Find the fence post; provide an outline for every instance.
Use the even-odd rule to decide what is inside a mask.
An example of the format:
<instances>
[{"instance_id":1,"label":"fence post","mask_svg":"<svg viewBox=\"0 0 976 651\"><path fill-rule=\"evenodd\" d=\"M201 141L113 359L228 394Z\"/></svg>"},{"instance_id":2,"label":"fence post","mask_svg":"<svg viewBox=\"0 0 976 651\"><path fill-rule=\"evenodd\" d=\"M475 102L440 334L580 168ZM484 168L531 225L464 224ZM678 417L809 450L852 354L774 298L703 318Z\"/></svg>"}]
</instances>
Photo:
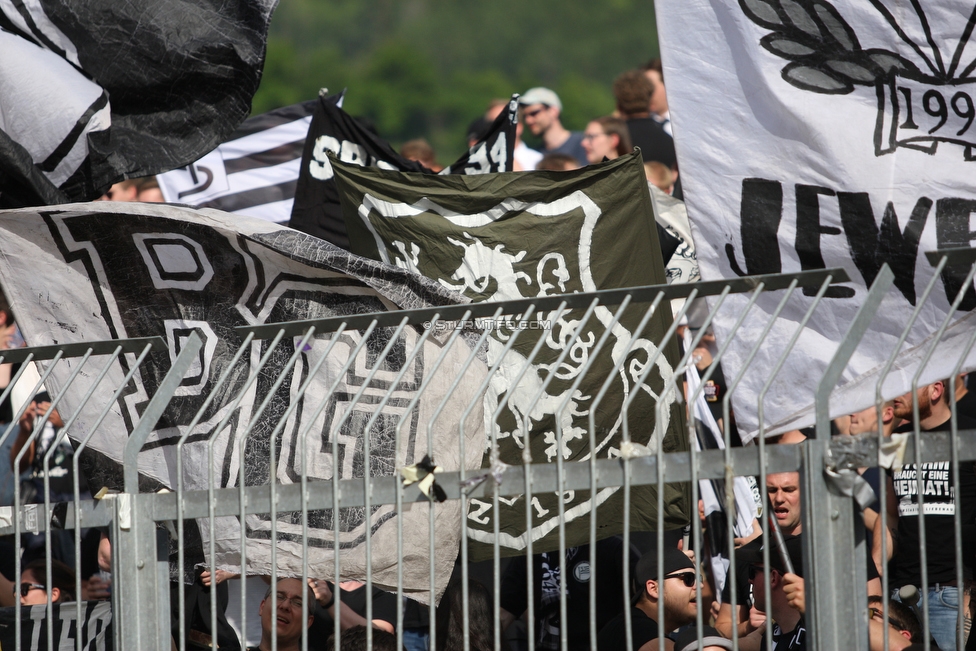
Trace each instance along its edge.
<instances>
[{"instance_id":1,"label":"fence post","mask_svg":"<svg viewBox=\"0 0 976 651\"><path fill-rule=\"evenodd\" d=\"M152 501L156 496L152 494L133 495L120 493L115 500L116 511L113 526L113 544L118 545L118 563L114 571L113 588L118 591L118 616L114 618L115 625L121 628L119 638L123 649L139 649L143 651L171 651L170 608L169 536L165 530L157 529L153 517Z\"/></svg>"},{"instance_id":2,"label":"fence post","mask_svg":"<svg viewBox=\"0 0 976 651\"><path fill-rule=\"evenodd\" d=\"M117 565L113 570L117 578L115 582L117 611L115 622L123 648L144 651L170 651L172 644L170 625L168 535L165 530L157 530L153 506L154 494L138 494L138 454L202 347L202 341L196 333L192 333L144 411L125 446L123 468L125 492L116 496L112 544L117 546Z\"/></svg>"},{"instance_id":3,"label":"fence post","mask_svg":"<svg viewBox=\"0 0 976 651\"><path fill-rule=\"evenodd\" d=\"M842 495L829 485L825 469L829 460L830 432L829 397L893 282L894 276L888 266L884 264L818 386L816 397L816 438L805 442L801 469L803 533L802 537L806 607L806 626L811 648L820 651L834 651L841 649L864 651L868 650L866 570L867 555L864 529L852 497Z\"/></svg>"}]
</instances>

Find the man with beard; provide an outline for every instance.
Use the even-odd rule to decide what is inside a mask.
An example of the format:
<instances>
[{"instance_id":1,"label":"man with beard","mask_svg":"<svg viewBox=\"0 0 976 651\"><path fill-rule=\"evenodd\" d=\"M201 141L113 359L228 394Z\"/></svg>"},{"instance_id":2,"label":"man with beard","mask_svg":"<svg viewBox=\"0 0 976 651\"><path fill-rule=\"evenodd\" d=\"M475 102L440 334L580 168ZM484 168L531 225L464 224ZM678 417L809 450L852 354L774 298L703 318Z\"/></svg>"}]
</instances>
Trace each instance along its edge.
<instances>
[{"instance_id":1,"label":"man with beard","mask_svg":"<svg viewBox=\"0 0 976 651\"><path fill-rule=\"evenodd\" d=\"M955 556L954 515L959 512L962 526L963 580L968 583L972 578L972 546L976 537L976 474L972 463L960 463L960 485L955 485L950 461L922 463L920 477L915 464L905 464L893 473L893 487L898 500L898 548L889 565L891 573L890 585L896 593L901 586L912 585L927 593L931 635L943 651L955 651L959 603L962 598L964 612L969 613L969 591L958 584ZM921 436L928 432L946 431L950 429L951 408L947 388L950 380L940 380L894 399L894 416L914 423L899 429L912 432L917 424ZM925 559L920 553L918 485L923 489L925 538L928 544ZM976 422L961 413L957 416L958 430L976 429ZM918 399L918 418L916 423L912 398ZM927 571L927 581L923 583L921 574L923 560Z\"/></svg>"},{"instance_id":2,"label":"man with beard","mask_svg":"<svg viewBox=\"0 0 976 651\"><path fill-rule=\"evenodd\" d=\"M633 574L639 590L631 608L631 622L632 648L636 651L657 651L665 648L665 636L670 632L695 621L697 612L696 593L695 588L699 575L692 560L679 549L670 547L664 549L664 563L659 573L656 550L650 550L641 557ZM621 613L606 624L599 634L597 646L599 651L616 651L627 648L626 641L625 614ZM659 622L659 602L664 601L664 623Z\"/></svg>"},{"instance_id":3,"label":"man with beard","mask_svg":"<svg viewBox=\"0 0 976 651\"><path fill-rule=\"evenodd\" d=\"M542 139L541 153L545 154L556 153L571 155L582 165L587 165L586 153L582 146L583 132L570 132L562 125L561 118L562 104L557 94L548 88L536 87L525 92L519 100L522 110L521 116L525 125L533 135Z\"/></svg>"}]
</instances>

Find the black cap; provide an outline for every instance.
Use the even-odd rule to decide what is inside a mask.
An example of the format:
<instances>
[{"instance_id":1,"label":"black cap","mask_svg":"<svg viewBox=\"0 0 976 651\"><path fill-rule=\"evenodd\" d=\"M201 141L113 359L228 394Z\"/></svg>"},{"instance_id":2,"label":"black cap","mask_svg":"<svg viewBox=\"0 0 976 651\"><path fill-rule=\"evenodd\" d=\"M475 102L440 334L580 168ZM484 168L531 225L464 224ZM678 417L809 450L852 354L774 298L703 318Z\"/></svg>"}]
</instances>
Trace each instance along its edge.
<instances>
[{"instance_id":1,"label":"black cap","mask_svg":"<svg viewBox=\"0 0 976 651\"><path fill-rule=\"evenodd\" d=\"M652 549L643 555L636 565L634 577L639 589L639 594L648 580L658 580L658 559L656 551ZM665 547L664 554L663 575L668 575L683 569L695 570L695 566L689 557L680 550L674 547Z\"/></svg>"},{"instance_id":2,"label":"black cap","mask_svg":"<svg viewBox=\"0 0 976 651\"><path fill-rule=\"evenodd\" d=\"M763 554L764 536L754 540L740 548L736 552L736 559L738 563L745 565L763 565ZM800 536L785 536L784 541L789 558L794 570L795 574L802 577L803 571L802 544ZM783 575L787 571L780 552L776 547L775 539L769 549L770 561L770 566L777 570Z\"/></svg>"},{"instance_id":3,"label":"black cap","mask_svg":"<svg viewBox=\"0 0 976 651\"><path fill-rule=\"evenodd\" d=\"M678 633L674 639L674 651L696 651L699 649L697 633L697 626L691 625ZM703 626L702 637L702 648L712 646L716 646L731 651L733 648L731 640L724 637L714 628L710 626Z\"/></svg>"}]
</instances>

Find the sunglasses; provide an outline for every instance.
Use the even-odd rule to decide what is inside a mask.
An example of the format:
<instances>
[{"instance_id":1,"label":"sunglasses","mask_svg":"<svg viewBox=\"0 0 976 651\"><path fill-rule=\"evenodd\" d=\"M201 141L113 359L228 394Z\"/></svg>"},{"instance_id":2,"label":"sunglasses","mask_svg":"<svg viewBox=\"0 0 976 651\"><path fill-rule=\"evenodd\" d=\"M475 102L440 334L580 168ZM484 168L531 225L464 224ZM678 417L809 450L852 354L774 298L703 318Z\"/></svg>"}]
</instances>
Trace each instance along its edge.
<instances>
[{"instance_id":1,"label":"sunglasses","mask_svg":"<svg viewBox=\"0 0 976 651\"><path fill-rule=\"evenodd\" d=\"M663 578L668 579L673 578L681 580L686 587L693 587L699 578L695 572L688 571L680 573L667 575Z\"/></svg>"},{"instance_id":2,"label":"sunglasses","mask_svg":"<svg viewBox=\"0 0 976 651\"><path fill-rule=\"evenodd\" d=\"M883 611L882 609L874 607L869 607L870 617L872 619L876 619L884 623ZM899 631L906 630L906 627L896 619L891 617L889 612L888 625Z\"/></svg>"},{"instance_id":3,"label":"sunglasses","mask_svg":"<svg viewBox=\"0 0 976 651\"><path fill-rule=\"evenodd\" d=\"M31 590L37 589L46 590L46 586L38 584L24 582L20 583L19 590L21 596L26 598ZM14 588L14 595L16 595L16 588Z\"/></svg>"},{"instance_id":4,"label":"sunglasses","mask_svg":"<svg viewBox=\"0 0 976 651\"><path fill-rule=\"evenodd\" d=\"M530 117L534 117L540 113L546 110L546 108L539 108L541 109L536 109L532 111L526 111L523 113L523 117L529 118Z\"/></svg>"}]
</instances>

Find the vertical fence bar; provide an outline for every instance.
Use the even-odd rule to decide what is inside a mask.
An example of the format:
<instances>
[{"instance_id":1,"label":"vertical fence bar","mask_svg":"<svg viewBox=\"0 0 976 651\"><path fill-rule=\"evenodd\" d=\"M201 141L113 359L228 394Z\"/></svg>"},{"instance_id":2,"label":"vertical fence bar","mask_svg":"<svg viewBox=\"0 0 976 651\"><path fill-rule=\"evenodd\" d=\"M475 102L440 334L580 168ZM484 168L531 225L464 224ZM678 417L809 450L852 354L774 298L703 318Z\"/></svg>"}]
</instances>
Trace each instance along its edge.
<instances>
[{"instance_id":1,"label":"vertical fence bar","mask_svg":"<svg viewBox=\"0 0 976 651\"><path fill-rule=\"evenodd\" d=\"M155 523L152 519L152 495L138 495L138 454L191 366L196 361L203 342L194 331L185 341L182 350L161 382L126 444L123 453L123 471L125 492L116 499L116 525L118 554L120 580L115 581L121 608L119 623L125 648L137 648L143 651L165 651L171 647L168 622L160 617L145 617L145 613L169 612L169 588L167 567L165 584L160 585L160 571L157 567L160 541L157 540Z\"/></svg>"},{"instance_id":2,"label":"vertical fence bar","mask_svg":"<svg viewBox=\"0 0 976 651\"><path fill-rule=\"evenodd\" d=\"M855 527L854 499L833 493L826 482L825 463L829 457L830 431L829 398L894 280L894 275L888 266L883 265L818 386L816 394L816 416L817 438L804 443L801 498L803 525L802 545L804 560L804 576L818 579L805 581L808 633L814 650L829 651L844 648L854 651L866 651L868 644L866 627L850 616L850 598L858 605L866 602L866 559L863 553L864 535L863 527Z\"/></svg>"},{"instance_id":3,"label":"vertical fence bar","mask_svg":"<svg viewBox=\"0 0 976 651\"><path fill-rule=\"evenodd\" d=\"M919 589L922 599L922 617L923 640L926 651L930 648L931 634L929 604L929 587L927 553L927 533L925 527L925 486L923 478L920 412L918 400L919 381L927 365L952 319L966 295L976 273L976 264L970 269L936 334L932 337L932 343L920 362L911 382L913 422L913 436L916 459L916 475L918 514L920 569L920 584ZM955 539L957 566L957 580L962 577L961 553L962 543L961 537ZM962 497L958 492L955 497L957 506L954 510L953 519L957 520L961 513L960 505ZM958 461L954 445L951 452L950 464L958 468ZM950 410L950 442L957 435ZM960 600L960 606L964 602L962 589L965 584L959 583L956 587ZM948 261L946 256L939 263L939 269L944 268ZM960 620L958 638L962 637ZM960 530L959 526L954 523L954 531ZM958 474L953 474L954 481L958 479ZM959 482L953 485L961 488ZM950 378L949 382L954 382L954 378Z\"/></svg>"}]
</instances>

